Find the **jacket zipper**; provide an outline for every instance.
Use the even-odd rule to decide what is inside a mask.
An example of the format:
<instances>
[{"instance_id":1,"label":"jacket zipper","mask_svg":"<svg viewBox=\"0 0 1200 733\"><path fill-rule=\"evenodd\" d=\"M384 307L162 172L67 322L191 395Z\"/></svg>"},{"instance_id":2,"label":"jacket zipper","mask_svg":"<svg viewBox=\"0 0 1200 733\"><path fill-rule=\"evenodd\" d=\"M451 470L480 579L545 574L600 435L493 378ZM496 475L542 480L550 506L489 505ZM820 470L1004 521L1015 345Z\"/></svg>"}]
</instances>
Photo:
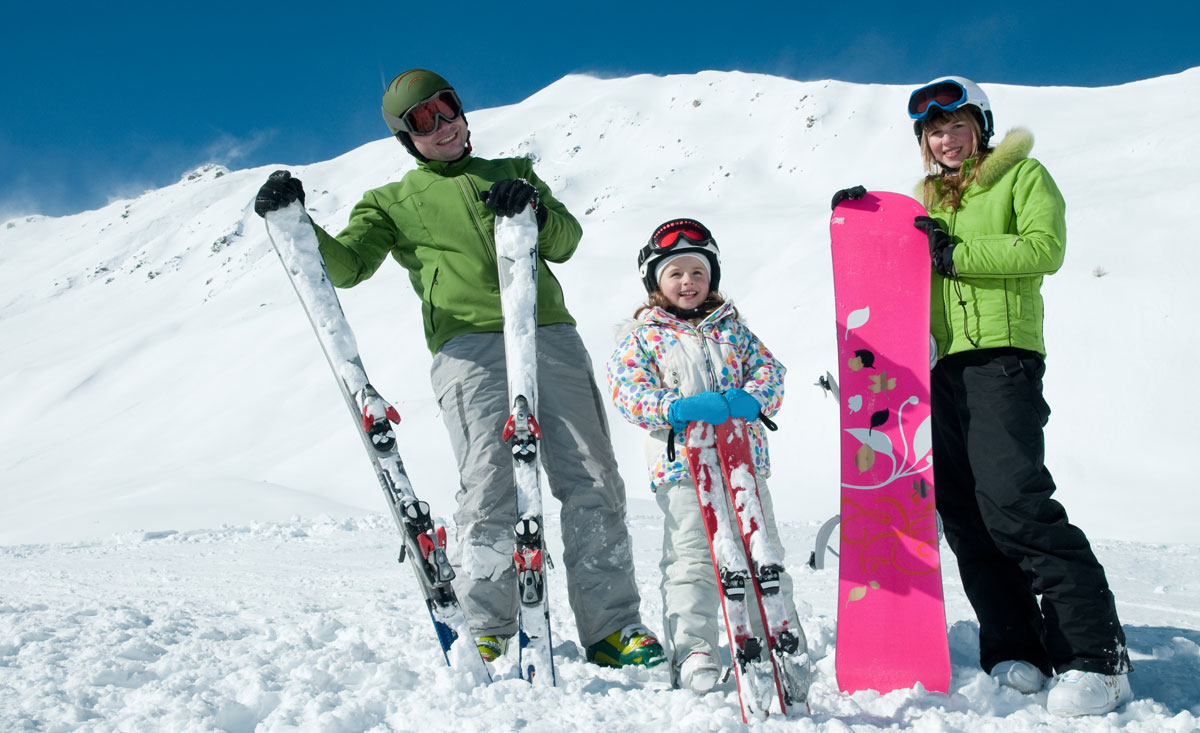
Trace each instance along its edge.
<instances>
[{"instance_id":1,"label":"jacket zipper","mask_svg":"<svg viewBox=\"0 0 1200 733\"><path fill-rule=\"evenodd\" d=\"M477 229L485 245L484 249L490 255L493 265L498 267L494 236L489 235L473 203L479 200L479 192L473 181L465 173L455 177L465 204Z\"/></svg>"},{"instance_id":2,"label":"jacket zipper","mask_svg":"<svg viewBox=\"0 0 1200 733\"><path fill-rule=\"evenodd\" d=\"M435 268L434 274L430 286L428 300L429 311L427 331L432 337L435 333L434 324L435 320L434 315L435 315L434 294L437 286L440 273L440 268Z\"/></svg>"}]
</instances>

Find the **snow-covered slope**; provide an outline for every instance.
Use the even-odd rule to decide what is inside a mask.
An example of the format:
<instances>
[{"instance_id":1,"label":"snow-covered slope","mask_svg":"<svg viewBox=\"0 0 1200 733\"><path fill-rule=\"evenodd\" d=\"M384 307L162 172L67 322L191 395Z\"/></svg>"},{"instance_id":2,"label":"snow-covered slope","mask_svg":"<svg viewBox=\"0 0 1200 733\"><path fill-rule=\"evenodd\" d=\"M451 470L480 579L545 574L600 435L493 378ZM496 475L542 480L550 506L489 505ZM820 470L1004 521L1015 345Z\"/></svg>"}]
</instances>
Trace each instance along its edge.
<instances>
[{"instance_id":1,"label":"snow-covered slope","mask_svg":"<svg viewBox=\"0 0 1200 733\"><path fill-rule=\"evenodd\" d=\"M0 226L0 471L0 543L95 537L117 530L196 527L318 513L352 514L379 510L379 499L321 358L249 202L271 167L231 172L209 166L168 187L71 217L14 219ZM789 368L789 394L774 439L776 499L783 517L814 520L836 512L836 408L810 383L835 366L827 224L831 191L860 182L876 189L910 191L921 165L903 107L907 88L790 80L730 72L605 80L570 76L517 105L469 113L478 154L528 156L586 227L577 257L555 270L597 365L610 353L613 324L630 315L643 296L634 269L636 250L657 223L673 216L694 215L712 227L723 249L725 290ZM1065 269L1047 280L1048 396L1055 413L1048 430L1048 460L1073 519L1097 537L1182 541L1197 539L1187 403L1188 365L1197 360L1188 317L1197 310L1192 204L1200 195L1192 122L1200 112L1200 68L1174 76L1101 89L989 86L1000 130L1026 125L1038 138L1034 152L1054 173L1068 200L1070 239ZM416 300L401 269L389 261L373 280L343 295L373 376L406 418L403 438L416 485L442 510L447 509L456 481L429 387ZM335 232L364 190L400 176L412 162L396 142L383 138L325 163L290 167L305 183L312 217ZM612 414L615 439L632 499L647 498L637 431Z\"/></svg>"},{"instance_id":2,"label":"snow-covered slope","mask_svg":"<svg viewBox=\"0 0 1200 733\"><path fill-rule=\"evenodd\" d=\"M731 691L699 701L666 688L665 672L606 672L581 663L561 580L551 580L564 687L539 700L512 679L474 696L438 665L406 572L391 565L399 543L319 350L249 203L271 166L252 170L199 169L172 186L71 217L16 219L0 224L0 541L0 623L0 729L252 729L257 725L327 730L612 727L718 730L739 728ZM723 249L725 290L790 369L788 398L775 435L772 486L818 666L813 719L787 723L838 730L920 726L924 729L1195 730L1200 712L1200 620L1194 576L1200 549L1199 542L1188 371L1200 350L1190 332L1198 301L1193 202L1200 198L1200 154L1191 127L1200 114L1200 68L1110 89L988 87L1001 130L1025 125L1068 199L1070 238L1066 267L1047 281L1049 463L1071 516L1095 541L1114 587L1135 658L1137 703L1099 723L1050 720L1037 700L999 691L975 667L976 630L947 553L946 576L955 678L951 695L840 696L832 677L835 573L802 569L819 522L837 509L837 408L810 382L836 368L827 225L831 192L852 184L907 192L919 175L919 158L903 108L907 88L726 73L620 79L566 78L517 105L468 113L479 155L528 155L586 228L578 255L555 269L600 373L619 323L644 297L633 267L637 249L657 223L674 216L697 216L713 229ZM417 491L447 516L458 481L429 386L418 304L400 267L388 262L371 281L341 295L377 388L402 411L402 452ZM401 175L412 163L395 141L382 139L327 162L289 168L305 182L312 217L336 232L363 191ZM657 619L658 514L645 487L639 432L611 413L612 430L628 488L646 619Z\"/></svg>"}]
</instances>

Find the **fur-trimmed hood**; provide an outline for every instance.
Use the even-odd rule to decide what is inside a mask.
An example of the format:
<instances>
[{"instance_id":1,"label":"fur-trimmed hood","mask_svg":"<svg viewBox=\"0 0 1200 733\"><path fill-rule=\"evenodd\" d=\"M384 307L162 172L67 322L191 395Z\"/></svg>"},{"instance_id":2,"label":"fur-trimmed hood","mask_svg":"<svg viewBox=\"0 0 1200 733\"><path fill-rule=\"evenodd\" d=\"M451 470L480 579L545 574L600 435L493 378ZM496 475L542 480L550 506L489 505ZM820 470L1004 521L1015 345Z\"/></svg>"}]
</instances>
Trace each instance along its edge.
<instances>
[{"instance_id":1,"label":"fur-trimmed hood","mask_svg":"<svg viewBox=\"0 0 1200 733\"><path fill-rule=\"evenodd\" d=\"M1015 128L1006 133L1003 139L985 159L980 167L978 182L982 187L989 187L997 181L1015 165L1028 157L1032 150L1034 143L1033 135L1029 130L1022 128ZM974 164L974 160L969 160L963 165Z\"/></svg>"}]
</instances>

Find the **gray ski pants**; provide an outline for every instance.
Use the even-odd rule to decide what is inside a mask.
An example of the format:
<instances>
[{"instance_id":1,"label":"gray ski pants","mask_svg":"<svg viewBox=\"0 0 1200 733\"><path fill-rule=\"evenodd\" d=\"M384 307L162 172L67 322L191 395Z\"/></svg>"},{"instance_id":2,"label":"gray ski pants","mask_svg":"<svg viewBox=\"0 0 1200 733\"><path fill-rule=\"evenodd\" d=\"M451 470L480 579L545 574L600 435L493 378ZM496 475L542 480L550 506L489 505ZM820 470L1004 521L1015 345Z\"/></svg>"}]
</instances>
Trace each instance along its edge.
<instances>
[{"instance_id":1,"label":"gray ski pants","mask_svg":"<svg viewBox=\"0 0 1200 733\"><path fill-rule=\"evenodd\" d=\"M640 622L639 601L627 524L625 487L618 471L600 393L596 385L589 356L574 326L559 324L537 328L538 382L537 417L542 430L541 461L552 495L562 503L560 515L569 602L573 610L581 643L586 647L629 624ZM459 552L455 589L464 602L470 625L477 635L514 635L517 630L518 595L512 556L517 509L511 452L500 436L510 410L503 333L480 333L459 335L444 344L432 362L431 378L459 467L460 481L455 515Z\"/></svg>"}]
</instances>

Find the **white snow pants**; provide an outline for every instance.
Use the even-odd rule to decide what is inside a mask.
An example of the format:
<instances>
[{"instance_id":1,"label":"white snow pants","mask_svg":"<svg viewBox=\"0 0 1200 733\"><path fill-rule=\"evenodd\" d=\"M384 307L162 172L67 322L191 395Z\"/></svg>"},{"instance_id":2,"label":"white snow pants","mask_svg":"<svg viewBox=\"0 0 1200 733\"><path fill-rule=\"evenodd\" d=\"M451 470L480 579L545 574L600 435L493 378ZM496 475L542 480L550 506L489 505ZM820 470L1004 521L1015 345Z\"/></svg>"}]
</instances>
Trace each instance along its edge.
<instances>
[{"instance_id":1,"label":"white snow pants","mask_svg":"<svg viewBox=\"0 0 1200 733\"><path fill-rule=\"evenodd\" d=\"M588 646L627 625L640 622L640 604L627 525L625 487L617 469L600 392L595 383L591 360L575 328L565 323L537 328L538 382L537 414L543 436L540 446L541 461L552 495L561 502L560 516L568 595L582 645ZM458 464L460 480L455 517L459 550L455 588L464 604L472 630L478 635L513 635L517 632L518 592L513 560L516 496L511 451L500 437L510 410L503 333L476 333L457 336L444 344L432 362L431 379Z\"/></svg>"},{"instance_id":2,"label":"white snow pants","mask_svg":"<svg viewBox=\"0 0 1200 733\"><path fill-rule=\"evenodd\" d=\"M674 680L678 682L678 670L684 659L693 652L705 652L717 659L718 640L724 632L719 629L720 595L694 483L690 479L658 487L654 495L664 514L663 555L660 563L664 624L664 642L668 645ZM785 556L774 518L773 505L765 479L758 477L759 494L771 546L781 559ZM800 639L800 652L807 648L794 603L792 578L785 572L780 574L780 590L790 623ZM751 621L756 634L764 638L757 608L752 606ZM730 521L735 522L733 510L726 497Z\"/></svg>"}]
</instances>

